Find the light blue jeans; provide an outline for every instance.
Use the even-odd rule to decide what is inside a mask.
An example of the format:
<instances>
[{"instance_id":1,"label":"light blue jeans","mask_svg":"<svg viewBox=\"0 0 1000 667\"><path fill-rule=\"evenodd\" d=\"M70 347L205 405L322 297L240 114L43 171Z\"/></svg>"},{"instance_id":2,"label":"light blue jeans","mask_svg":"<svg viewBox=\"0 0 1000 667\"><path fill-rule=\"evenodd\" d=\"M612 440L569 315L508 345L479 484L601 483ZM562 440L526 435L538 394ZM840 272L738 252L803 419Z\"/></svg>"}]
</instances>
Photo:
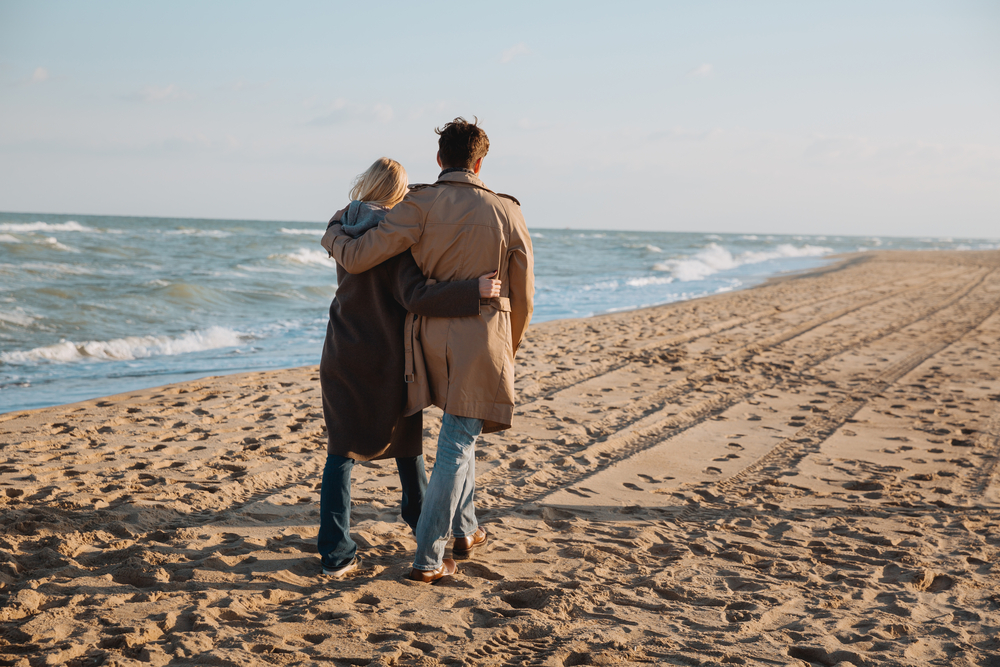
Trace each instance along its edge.
<instances>
[{"instance_id":1,"label":"light blue jeans","mask_svg":"<svg viewBox=\"0 0 1000 667\"><path fill-rule=\"evenodd\" d=\"M475 443L483 428L483 420L456 416L445 413L438 441L437 453L416 531L417 547L413 568L424 570L434 570L441 566L450 534L457 538L472 536L478 528L474 504L475 478Z\"/></svg>"}]
</instances>

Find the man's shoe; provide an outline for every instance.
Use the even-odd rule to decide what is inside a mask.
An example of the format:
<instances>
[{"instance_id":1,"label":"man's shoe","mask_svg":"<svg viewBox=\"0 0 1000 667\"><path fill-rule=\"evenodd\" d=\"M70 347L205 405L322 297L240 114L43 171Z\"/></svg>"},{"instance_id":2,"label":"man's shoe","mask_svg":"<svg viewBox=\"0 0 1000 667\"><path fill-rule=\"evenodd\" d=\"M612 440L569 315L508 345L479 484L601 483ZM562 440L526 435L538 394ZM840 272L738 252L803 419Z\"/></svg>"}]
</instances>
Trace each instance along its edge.
<instances>
[{"instance_id":1,"label":"man's shoe","mask_svg":"<svg viewBox=\"0 0 1000 667\"><path fill-rule=\"evenodd\" d=\"M360 557L355 556L349 563L338 568L331 568L323 567L323 574L337 578L342 578L348 574L358 569L360 562Z\"/></svg>"},{"instance_id":2,"label":"man's shoe","mask_svg":"<svg viewBox=\"0 0 1000 667\"><path fill-rule=\"evenodd\" d=\"M455 539L452 550L455 558L460 560L470 558L473 550L486 544L488 540L488 533L484 528L478 527L476 531L470 536Z\"/></svg>"},{"instance_id":3,"label":"man's shoe","mask_svg":"<svg viewBox=\"0 0 1000 667\"><path fill-rule=\"evenodd\" d=\"M409 579L419 582L426 583L431 583L447 576L453 575L457 570L457 566L454 560L445 558L442 562L441 566L434 570L422 570L414 568L409 575Z\"/></svg>"}]
</instances>

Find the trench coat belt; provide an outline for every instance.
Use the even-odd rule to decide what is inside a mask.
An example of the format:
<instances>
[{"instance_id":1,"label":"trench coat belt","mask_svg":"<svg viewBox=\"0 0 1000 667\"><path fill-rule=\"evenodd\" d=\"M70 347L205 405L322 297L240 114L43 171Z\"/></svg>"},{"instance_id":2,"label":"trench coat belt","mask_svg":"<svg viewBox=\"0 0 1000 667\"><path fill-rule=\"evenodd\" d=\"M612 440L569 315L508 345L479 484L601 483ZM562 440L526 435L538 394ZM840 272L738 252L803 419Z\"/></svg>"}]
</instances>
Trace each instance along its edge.
<instances>
[{"instance_id":1,"label":"trench coat belt","mask_svg":"<svg viewBox=\"0 0 1000 667\"><path fill-rule=\"evenodd\" d=\"M419 316L408 312L404 326L404 383L411 383L415 382L415 372L414 349L419 332ZM511 312L510 299L506 296L480 299L480 306L490 306L498 312Z\"/></svg>"},{"instance_id":2,"label":"trench coat belt","mask_svg":"<svg viewBox=\"0 0 1000 667\"><path fill-rule=\"evenodd\" d=\"M489 305L499 312L511 312L510 299L507 297L494 297L492 298L481 298L480 301L481 306Z\"/></svg>"}]
</instances>

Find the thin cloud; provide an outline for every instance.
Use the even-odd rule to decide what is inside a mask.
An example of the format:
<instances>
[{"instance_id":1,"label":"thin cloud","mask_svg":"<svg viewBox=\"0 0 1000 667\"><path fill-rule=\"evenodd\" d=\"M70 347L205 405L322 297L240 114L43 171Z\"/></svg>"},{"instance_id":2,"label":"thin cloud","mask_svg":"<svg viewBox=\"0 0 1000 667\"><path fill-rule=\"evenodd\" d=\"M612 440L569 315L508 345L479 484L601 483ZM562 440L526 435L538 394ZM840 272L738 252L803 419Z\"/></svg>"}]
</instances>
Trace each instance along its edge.
<instances>
[{"instance_id":1,"label":"thin cloud","mask_svg":"<svg viewBox=\"0 0 1000 667\"><path fill-rule=\"evenodd\" d=\"M705 63L688 72L688 77L705 78L713 75L713 67L711 64Z\"/></svg>"},{"instance_id":2,"label":"thin cloud","mask_svg":"<svg viewBox=\"0 0 1000 667\"><path fill-rule=\"evenodd\" d=\"M209 153L218 154L231 154L243 148L243 143L229 132L220 137L216 135L210 136L204 132L197 132L192 134L178 134L141 147L136 147L136 151L151 154L181 154L196 155Z\"/></svg>"},{"instance_id":3,"label":"thin cloud","mask_svg":"<svg viewBox=\"0 0 1000 667\"><path fill-rule=\"evenodd\" d=\"M154 86L146 86L131 97L149 103L155 103L183 99L189 99L193 97L191 94L183 90L174 84L170 84L162 87Z\"/></svg>"},{"instance_id":4,"label":"thin cloud","mask_svg":"<svg viewBox=\"0 0 1000 667\"><path fill-rule=\"evenodd\" d=\"M42 66L37 66L31 74L12 82L12 85L20 87L37 85L58 80L65 80L65 76L53 76L48 69ZM10 68L5 64L0 64L0 70L5 70Z\"/></svg>"},{"instance_id":5,"label":"thin cloud","mask_svg":"<svg viewBox=\"0 0 1000 667\"><path fill-rule=\"evenodd\" d=\"M437 102L409 108L406 114L406 119L410 121L423 118L429 115L439 116L450 107L454 106L453 102L445 101L437 101Z\"/></svg>"},{"instance_id":6,"label":"thin cloud","mask_svg":"<svg viewBox=\"0 0 1000 667\"><path fill-rule=\"evenodd\" d=\"M643 143L647 143L665 140L670 141L706 141L718 138L722 136L724 132L721 128L715 128L708 130L695 130L676 126L667 130L657 131L650 134L643 140Z\"/></svg>"},{"instance_id":7,"label":"thin cloud","mask_svg":"<svg viewBox=\"0 0 1000 667\"><path fill-rule=\"evenodd\" d=\"M318 116L307 122L306 125L316 126L333 125L348 121L355 116L358 108L353 105L349 107L347 101L343 98L339 98L326 108L326 112ZM305 108L311 109L317 106L317 98L314 96L302 102Z\"/></svg>"},{"instance_id":8,"label":"thin cloud","mask_svg":"<svg viewBox=\"0 0 1000 667\"><path fill-rule=\"evenodd\" d=\"M501 56L501 63L509 63L517 57L523 55L531 54L531 51L527 44L523 42L519 42L503 52Z\"/></svg>"},{"instance_id":9,"label":"thin cloud","mask_svg":"<svg viewBox=\"0 0 1000 667\"><path fill-rule=\"evenodd\" d=\"M254 82L243 79L240 79L232 83L221 87L224 90L235 92L241 92L267 88L271 86L272 81L260 82Z\"/></svg>"},{"instance_id":10,"label":"thin cloud","mask_svg":"<svg viewBox=\"0 0 1000 667\"><path fill-rule=\"evenodd\" d=\"M898 173L904 170L928 169L928 173L943 172L954 167L973 170L992 162L997 166L997 151L978 144L948 144L919 141L883 142L868 137L848 136L817 136L802 151L803 156L810 164L855 168L868 164L884 167L891 167L890 171Z\"/></svg>"},{"instance_id":11,"label":"thin cloud","mask_svg":"<svg viewBox=\"0 0 1000 667\"><path fill-rule=\"evenodd\" d=\"M376 121L382 123L389 123L394 117L394 112L390 104L379 103L369 106L351 104L342 98L339 98L328 107L326 112L305 123L310 126L326 126L355 121ZM313 100L307 100L304 104L308 109Z\"/></svg>"},{"instance_id":12,"label":"thin cloud","mask_svg":"<svg viewBox=\"0 0 1000 667\"><path fill-rule=\"evenodd\" d=\"M393 117L393 111L391 105L379 103L373 106L372 112L376 119L383 123L391 121Z\"/></svg>"}]
</instances>

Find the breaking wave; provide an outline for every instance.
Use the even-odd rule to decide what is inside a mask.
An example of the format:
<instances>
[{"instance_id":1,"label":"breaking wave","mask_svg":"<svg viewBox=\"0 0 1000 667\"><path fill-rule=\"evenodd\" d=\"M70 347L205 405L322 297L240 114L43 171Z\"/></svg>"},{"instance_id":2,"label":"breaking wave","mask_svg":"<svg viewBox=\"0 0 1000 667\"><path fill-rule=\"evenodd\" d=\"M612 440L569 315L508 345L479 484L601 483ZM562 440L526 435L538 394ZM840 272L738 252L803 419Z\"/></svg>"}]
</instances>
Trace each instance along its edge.
<instances>
[{"instance_id":1,"label":"breaking wave","mask_svg":"<svg viewBox=\"0 0 1000 667\"><path fill-rule=\"evenodd\" d=\"M804 257L820 257L834 252L833 248L809 245L797 247L790 244L780 244L773 250L745 252L735 256L728 250L713 242L689 258L667 260L654 265L654 270L668 272L679 281L686 282L704 279L717 273L750 264L755 264L777 259Z\"/></svg>"},{"instance_id":2,"label":"breaking wave","mask_svg":"<svg viewBox=\"0 0 1000 667\"><path fill-rule=\"evenodd\" d=\"M41 318L38 316L26 313L22 308L18 307L11 311L0 311L0 322L11 324L24 327L30 326L33 322Z\"/></svg>"},{"instance_id":3,"label":"breaking wave","mask_svg":"<svg viewBox=\"0 0 1000 667\"><path fill-rule=\"evenodd\" d=\"M44 232L99 232L99 230L82 225L75 221L70 221L63 223L48 223L44 222L22 223L0 223L0 232L19 233Z\"/></svg>"},{"instance_id":4,"label":"breaking wave","mask_svg":"<svg viewBox=\"0 0 1000 667\"><path fill-rule=\"evenodd\" d=\"M200 229L182 228L184 229L169 230L162 233L173 236L190 236L221 239L231 236L230 232L214 229Z\"/></svg>"},{"instance_id":5,"label":"breaking wave","mask_svg":"<svg viewBox=\"0 0 1000 667\"><path fill-rule=\"evenodd\" d=\"M73 342L68 341L24 351L15 351L0 353L0 363L16 365L41 362L68 363L91 360L104 361L118 361L160 356L169 356L242 345L243 335L236 331L224 327L214 326L205 330L189 332L178 337L156 336L141 336L102 341Z\"/></svg>"},{"instance_id":6,"label":"breaking wave","mask_svg":"<svg viewBox=\"0 0 1000 667\"><path fill-rule=\"evenodd\" d=\"M626 244L625 248L626 247L632 249L643 249L649 252L656 253L662 253L663 251L660 247L650 244Z\"/></svg>"},{"instance_id":7,"label":"breaking wave","mask_svg":"<svg viewBox=\"0 0 1000 667\"><path fill-rule=\"evenodd\" d=\"M68 252L79 253L80 251L74 248L65 245L61 243L54 237L47 237L44 242L44 244L60 250Z\"/></svg>"},{"instance_id":8,"label":"breaking wave","mask_svg":"<svg viewBox=\"0 0 1000 667\"><path fill-rule=\"evenodd\" d=\"M303 265L314 265L331 267L335 267L336 265L333 259L329 257L327 251L304 248L300 248L297 252L269 256L269 259L280 259Z\"/></svg>"},{"instance_id":9,"label":"breaking wave","mask_svg":"<svg viewBox=\"0 0 1000 667\"><path fill-rule=\"evenodd\" d=\"M626 284L632 287L644 287L654 285L661 285L668 284L674 281L674 277L670 276L665 277L648 277L632 278L627 280Z\"/></svg>"}]
</instances>

